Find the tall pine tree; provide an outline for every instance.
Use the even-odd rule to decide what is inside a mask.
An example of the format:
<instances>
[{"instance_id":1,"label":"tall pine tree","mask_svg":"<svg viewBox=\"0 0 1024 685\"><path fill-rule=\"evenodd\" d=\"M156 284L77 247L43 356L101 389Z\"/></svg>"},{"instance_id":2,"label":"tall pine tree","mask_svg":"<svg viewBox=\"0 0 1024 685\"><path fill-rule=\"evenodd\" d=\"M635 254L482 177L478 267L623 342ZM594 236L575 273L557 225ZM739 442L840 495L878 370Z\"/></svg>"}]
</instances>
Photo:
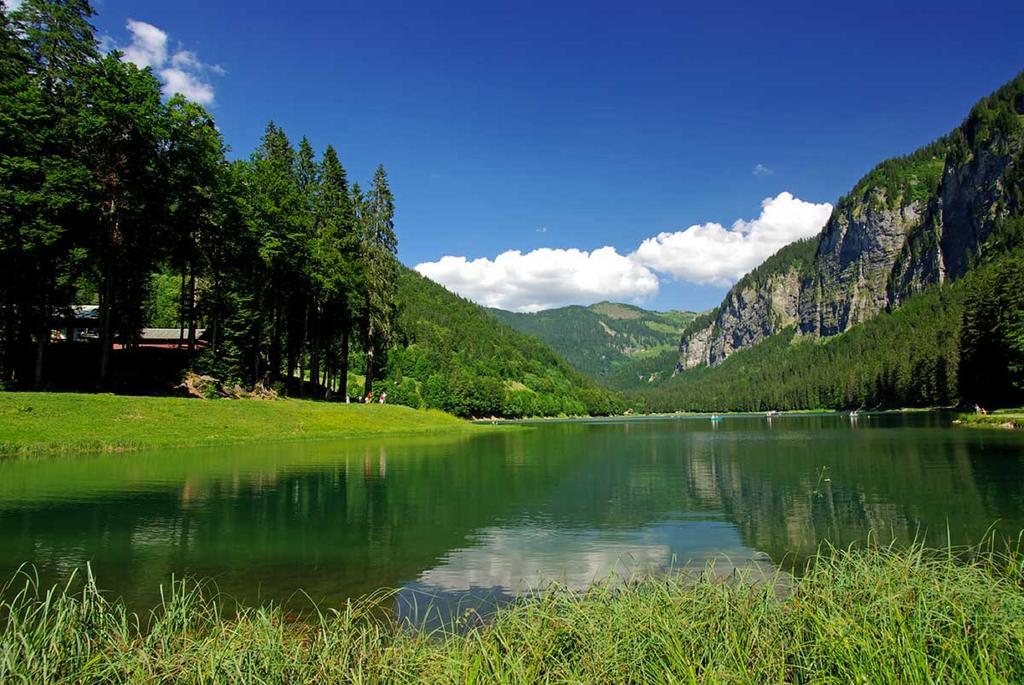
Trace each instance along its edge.
<instances>
[{"instance_id":1,"label":"tall pine tree","mask_svg":"<svg viewBox=\"0 0 1024 685\"><path fill-rule=\"evenodd\" d=\"M366 266L366 289L367 297L363 331L363 340L366 357L366 365L364 395L372 396L375 375L383 365L387 348L393 337L396 308L397 262L396 258L397 240L394 230L394 201L383 164L376 169L371 190L365 201L363 212L363 249Z\"/></svg>"}]
</instances>

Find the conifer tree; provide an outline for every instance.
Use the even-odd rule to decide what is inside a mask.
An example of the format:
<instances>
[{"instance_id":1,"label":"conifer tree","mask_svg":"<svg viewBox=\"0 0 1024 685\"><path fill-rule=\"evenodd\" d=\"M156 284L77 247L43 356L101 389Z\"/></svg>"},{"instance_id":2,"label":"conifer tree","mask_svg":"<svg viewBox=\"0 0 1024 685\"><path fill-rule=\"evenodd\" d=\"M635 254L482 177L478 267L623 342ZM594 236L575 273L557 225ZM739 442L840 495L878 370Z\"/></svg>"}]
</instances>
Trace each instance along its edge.
<instances>
[{"instance_id":1,"label":"conifer tree","mask_svg":"<svg viewBox=\"0 0 1024 685\"><path fill-rule=\"evenodd\" d=\"M311 367L316 374L320 371L321 351L338 347L337 359L327 359L329 369L336 370L339 375L343 393L347 384L349 345L354 311L358 306L361 277L358 237L346 173L333 146L328 146L324 153L320 173L320 191L317 210L317 231L315 245L315 281L318 292L318 305L314 353Z\"/></svg>"},{"instance_id":2,"label":"conifer tree","mask_svg":"<svg viewBox=\"0 0 1024 685\"><path fill-rule=\"evenodd\" d=\"M363 249L366 266L366 287L367 297L363 333L363 340L366 357L366 366L364 394L371 396L375 374L382 365L387 348L394 334L395 300L397 273L397 241L394 231L394 202L384 167L380 165L374 175L372 189L365 201L363 212L364 234Z\"/></svg>"},{"instance_id":3,"label":"conifer tree","mask_svg":"<svg viewBox=\"0 0 1024 685\"><path fill-rule=\"evenodd\" d=\"M289 293L294 285L291 269L295 238L300 230L302 204L295 173L295 152L284 132L271 121L267 127L261 144L253 155L250 165L245 202L246 219L257 240L261 262L263 286L257 296L257 309L265 314L254 331L257 341L255 347L257 356L253 370L257 380L263 378L274 381L280 378L282 367L282 347L285 334L284 313ZM266 368L261 364L264 335L269 331L269 350Z\"/></svg>"}]
</instances>

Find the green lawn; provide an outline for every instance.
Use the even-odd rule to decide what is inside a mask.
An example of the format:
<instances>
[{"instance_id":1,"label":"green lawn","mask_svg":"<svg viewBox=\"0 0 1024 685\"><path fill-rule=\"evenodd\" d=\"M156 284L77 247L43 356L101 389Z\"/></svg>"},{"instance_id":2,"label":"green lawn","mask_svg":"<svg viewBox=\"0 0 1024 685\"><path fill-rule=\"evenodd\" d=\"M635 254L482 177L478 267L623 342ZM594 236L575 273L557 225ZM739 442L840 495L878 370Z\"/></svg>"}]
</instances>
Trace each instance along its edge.
<instances>
[{"instance_id":1,"label":"green lawn","mask_svg":"<svg viewBox=\"0 0 1024 685\"><path fill-rule=\"evenodd\" d=\"M106 451L155 447L190 446L272 440L337 438L419 434L485 429L439 411L417 410L395 405L350 405L289 399L271 401L249 400L218 400L61 393L0 393L0 455L88 451Z\"/></svg>"}]
</instances>

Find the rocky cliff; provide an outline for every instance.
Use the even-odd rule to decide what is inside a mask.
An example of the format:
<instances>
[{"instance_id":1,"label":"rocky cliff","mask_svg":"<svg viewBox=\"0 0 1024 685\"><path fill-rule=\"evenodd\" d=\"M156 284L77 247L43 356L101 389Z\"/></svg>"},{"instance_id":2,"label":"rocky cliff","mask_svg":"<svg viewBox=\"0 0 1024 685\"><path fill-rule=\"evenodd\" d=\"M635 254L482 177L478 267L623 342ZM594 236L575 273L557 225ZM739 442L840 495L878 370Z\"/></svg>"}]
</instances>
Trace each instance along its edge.
<instances>
[{"instance_id":1,"label":"rocky cliff","mask_svg":"<svg viewBox=\"0 0 1024 685\"><path fill-rule=\"evenodd\" d=\"M1024 236L1024 78L1023 74L976 105L964 123L950 134L908 156L886 161L874 168L839 202L819 237L789 245L738 282L710 315L696 320L683 332L677 371L700 365L717 365L735 351L755 344L793 325L802 336L830 337L898 305L930 285L959 277L988 252L1006 249Z\"/></svg>"}]
</instances>

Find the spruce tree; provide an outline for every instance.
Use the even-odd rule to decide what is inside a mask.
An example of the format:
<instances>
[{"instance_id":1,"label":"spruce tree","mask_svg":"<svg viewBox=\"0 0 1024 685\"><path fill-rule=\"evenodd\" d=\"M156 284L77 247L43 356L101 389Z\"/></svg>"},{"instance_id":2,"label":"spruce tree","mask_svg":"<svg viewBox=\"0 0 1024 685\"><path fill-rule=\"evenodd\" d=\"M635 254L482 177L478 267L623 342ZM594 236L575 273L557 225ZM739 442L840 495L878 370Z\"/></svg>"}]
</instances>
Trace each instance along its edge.
<instances>
[{"instance_id":1,"label":"spruce tree","mask_svg":"<svg viewBox=\"0 0 1024 685\"><path fill-rule=\"evenodd\" d=\"M333 146L328 146L324 153L320 171L320 190L317 209L317 231L314 250L315 280L318 291L318 308L315 329L314 359L310 363L314 372L319 372L323 350L338 348L336 359L326 358L328 370L336 370L341 380L340 389L345 393L347 384L349 345L354 311L358 308L361 278L358 237L346 173Z\"/></svg>"},{"instance_id":2,"label":"spruce tree","mask_svg":"<svg viewBox=\"0 0 1024 685\"><path fill-rule=\"evenodd\" d=\"M271 121L267 127L261 144L252 156L245 200L246 219L257 240L262 272L260 280L263 285L256 295L257 307L264 315L254 333L257 339L255 362L253 366L254 380L276 380L280 378L282 367L282 348L284 336L284 310L294 283L292 268L294 242L302 217L302 203L295 175L295 152L284 132ZM269 349L266 366L262 364L263 337L269 331Z\"/></svg>"},{"instance_id":3,"label":"spruce tree","mask_svg":"<svg viewBox=\"0 0 1024 685\"><path fill-rule=\"evenodd\" d=\"M363 213L364 231L363 249L366 266L366 286L367 298L363 334L363 339L366 356L365 395L372 395L373 381L378 369L382 367L387 348L393 337L396 308L395 298L397 275L397 239L394 232L394 201L383 164L375 172L371 191L365 202Z\"/></svg>"}]
</instances>

